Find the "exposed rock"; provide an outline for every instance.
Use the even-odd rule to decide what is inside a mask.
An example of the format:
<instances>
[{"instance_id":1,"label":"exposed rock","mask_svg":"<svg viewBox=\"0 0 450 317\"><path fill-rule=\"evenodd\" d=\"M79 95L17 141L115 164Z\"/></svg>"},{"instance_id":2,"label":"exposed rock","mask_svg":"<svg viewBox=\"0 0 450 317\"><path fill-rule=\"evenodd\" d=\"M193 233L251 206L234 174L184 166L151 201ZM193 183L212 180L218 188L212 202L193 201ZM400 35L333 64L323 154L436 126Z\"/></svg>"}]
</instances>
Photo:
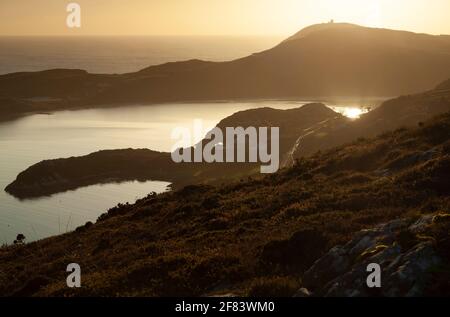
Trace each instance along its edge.
<instances>
[{"instance_id":1,"label":"exposed rock","mask_svg":"<svg viewBox=\"0 0 450 317\"><path fill-rule=\"evenodd\" d=\"M306 287L311 288L317 285L324 285L328 281L329 281L340 274L344 273L350 266L350 262L348 257L344 250L341 246L337 246L332 249L324 256L314 263L314 264L305 274L303 278L303 282Z\"/></svg>"},{"instance_id":2,"label":"exposed rock","mask_svg":"<svg viewBox=\"0 0 450 317\"><path fill-rule=\"evenodd\" d=\"M312 294L309 290L305 288L300 288L302 289L299 289L297 293L293 296L296 297L311 297L312 295Z\"/></svg>"},{"instance_id":3,"label":"exposed rock","mask_svg":"<svg viewBox=\"0 0 450 317\"><path fill-rule=\"evenodd\" d=\"M303 281L304 285L320 296L329 296L333 297L340 296L352 297L371 296L423 296L425 288L431 277L431 270L442 262L436 251L433 240L415 239L417 233L424 233L433 220L437 215L428 215L422 217L411 225L411 221L407 219L396 220L376 227L372 229L359 232L354 238L345 245L335 247L314 263L312 267L304 274ZM367 283L367 278L371 272L366 271L370 263L375 263L381 266L381 288L368 288ZM408 231L412 238L410 244L399 244L397 240L400 234Z\"/></svg>"},{"instance_id":4,"label":"exposed rock","mask_svg":"<svg viewBox=\"0 0 450 317\"><path fill-rule=\"evenodd\" d=\"M433 221L434 215L427 215L422 217L409 227L409 231L417 234L425 231L427 226L429 226Z\"/></svg>"}]
</instances>

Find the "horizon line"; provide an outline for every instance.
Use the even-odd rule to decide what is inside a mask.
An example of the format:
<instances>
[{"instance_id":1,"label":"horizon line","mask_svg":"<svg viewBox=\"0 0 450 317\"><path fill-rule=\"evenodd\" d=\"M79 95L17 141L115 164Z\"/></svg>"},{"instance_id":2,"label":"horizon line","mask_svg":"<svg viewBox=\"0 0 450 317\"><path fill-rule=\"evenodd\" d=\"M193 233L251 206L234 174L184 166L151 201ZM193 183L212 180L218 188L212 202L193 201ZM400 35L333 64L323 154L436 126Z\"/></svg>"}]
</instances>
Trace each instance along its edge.
<instances>
[{"instance_id":1,"label":"horizon line","mask_svg":"<svg viewBox=\"0 0 450 317\"><path fill-rule=\"evenodd\" d=\"M264 38L275 37L285 37L290 35L280 34L218 34L20 34L16 35L12 34L0 34L0 37L260 37Z\"/></svg>"}]
</instances>

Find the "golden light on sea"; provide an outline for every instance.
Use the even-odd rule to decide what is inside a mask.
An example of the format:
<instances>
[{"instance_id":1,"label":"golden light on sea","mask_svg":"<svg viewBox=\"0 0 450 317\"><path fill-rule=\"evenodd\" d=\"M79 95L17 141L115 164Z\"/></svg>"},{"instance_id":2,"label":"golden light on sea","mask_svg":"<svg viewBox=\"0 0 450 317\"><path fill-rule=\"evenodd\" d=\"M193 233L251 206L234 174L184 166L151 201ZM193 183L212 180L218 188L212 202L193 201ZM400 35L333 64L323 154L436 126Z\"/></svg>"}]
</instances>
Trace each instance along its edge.
<instances>
[{"instance_id":1,"label":"golden light on sea","mask_svg":"<svg viewBox=\"0 0 450 317\"><path fill-rule=\"evenodd\" d=\"M360 118L361 115L367 112L366 110L360 108L352 107L346 107L342 112L343 115L351 119L356 119Z\"/></svg>"},{"instance_id":2,"label":"golden light on sea","mask_svg":"<svg viewBox=\"0 0 450 317\"><path fill-rule=\"evenodd\" d=\"M339 113L344 116L351 119L358 119L364 114L369 112L370 108L359 107L353 106L330 106L331 109L338 113Z\"/></svg>"}]
</instances>

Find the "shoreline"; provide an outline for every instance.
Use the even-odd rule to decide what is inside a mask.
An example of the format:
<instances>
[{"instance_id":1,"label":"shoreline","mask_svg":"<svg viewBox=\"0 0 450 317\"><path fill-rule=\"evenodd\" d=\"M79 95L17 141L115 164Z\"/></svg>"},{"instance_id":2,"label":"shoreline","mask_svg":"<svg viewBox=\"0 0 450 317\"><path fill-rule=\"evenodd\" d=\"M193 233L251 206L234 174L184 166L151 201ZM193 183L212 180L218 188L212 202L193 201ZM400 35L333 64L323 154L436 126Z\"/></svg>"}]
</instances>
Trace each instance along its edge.
<instances>
[{"instance_id":1,"label":"shoreline","mask_svg":"<svg viewBox=\"0 0 450 317\"><path fill-rule=\"evenodd\" d=\"M336 103L347 102L350 104L348 107L355 107L364 108L372 105L372 110L375 109L385 101L391 99L390 97L374 97L366 98L361 104L356 97L312 97L306 98L298 97L287 97L285 98L267 99L263 98L255 99L234 99L212 100L191 100L167 102L141 103L124 103L116 104L94 105L74 106L58 109L39 110L2 116L0 116L0 124L10 122L31 116L40 114L45 115L52 115L58 112L72 111L95 110L107 109L126 108L149 107L164 105L165 106L196 104L202 104L206 105L211 103L218 104L253 103L277 102L280 103L284 102L289 103L296 103L304 105L310 103L324 103L327 107L332 108L346 107L343 105L328 105L331 103ZM359 105L355 105L357 102Z\"/></svg>"}]
</instances>

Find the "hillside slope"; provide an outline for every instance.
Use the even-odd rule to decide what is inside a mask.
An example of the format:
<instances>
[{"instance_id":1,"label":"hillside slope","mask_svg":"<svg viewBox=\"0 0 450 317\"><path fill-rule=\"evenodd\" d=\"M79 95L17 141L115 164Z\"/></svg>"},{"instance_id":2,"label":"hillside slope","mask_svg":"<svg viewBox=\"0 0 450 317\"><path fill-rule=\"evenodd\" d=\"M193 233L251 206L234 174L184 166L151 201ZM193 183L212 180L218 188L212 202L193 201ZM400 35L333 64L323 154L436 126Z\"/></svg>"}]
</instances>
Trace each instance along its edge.
<instances>
[{"instance_id":1,"label":"hillside slope","mask_svg":"<svg viewBox=\"0 0 450 317\"><path fill-rule=\"evenodd\" d=\"M372 137L397 128L415 126L437 115L450 110L450 88L448 80L434 89L423 93L405 96L386 101L376 109L356 120L351 120L333 111L322 104L309 104L297 109L279 110L268 108L241 111L222 120L218 125L222 130L227 127L280 127L280 168L292 166L296 159L310 156L319 151L327 150L361 138ZM180 188L185 185L200 183L220 184L259 173L259 164L224 164L220 163L206 164L173 164L168 153L159 153L157 160L153 151L127 149L129 150L102 151L83 157L43 161L30 167L18 175L15 181L6 187L5 191L19 198L36 197L56 193L83 186L115 181L138 180L162 180L172 182L174 188ZM203 144L209 140L203 139Z\"/></svg>"},{"instance_id":2,"label":"hillside slope","mask_svg":"<svg viewBox=\"0 0 450 317\"><path fill-rule=\"evenodd\" d=\"M308 156L315 153L317 151L332 148L353 141L358 138L374 137L387 131L394 130L403 127L410 127L415 126L439 114L450 111L450 80L447 80L436 87L423 93L403 96L385 101L380 106L366 114L362 115L360 119L352 121L344 120L338 117L305 133L301 136L297 145L292 151L292 155L293 159Z\"/></svg>"},{"instance_id":3,"label":"hillside slope","mask_svg":"<svg viewBox=\"0 0 450 317\"><path fill-rule=\"evenodd\" d=\"M22 172L17 176L16 180L6 187L7 192L19 198L39 197L95 184L127 181L132 180L158 180L172 182L172 188L180 188L188 184L203 183L220 183L238 179L252 174L259 173L259 163L217 163L213 164L203 163L174 163L169 153L163 153L145 149L103 150L84 156L41 161ZM224 132L226 127L279 127L281 131L280 138L280 160L283 160L289 150L293 145L298 136L302 131L321 122L343 117L322 104L309 104L297 109L279 110L268 108L248 110L236 113L222 120L218 125ZM201 143L205 144L210 140L205 138ZM193 152L193 147L184 150Z\"/></svg>"},{"instance_id":4,"label":"hillside slope","mask_svg":"<svg viewBox=\"0 0 450 317\"><path fill-rule=\"evenodd\" d=\"M227 62L209 62L194 60L153 66L135 73L119 75L104 75L92 74L79 70L51 70L42 72L9 74L0 76L0 97L32 102L33 108L44 109L110 106L116 104L170 102L193 100L204 100L280 98L303 98L340 96L355 97L394 96L421 91L436 85L450 76L450 36L436 36L400 31L370 28L345 24L328 24L311 26L273 48L247 57ZM52 102L29 100L38 97L53 98L59 102Z\"/></svg>"},{"instance_id":5,"label":"hillside slope","mask_svg":"<svg viewBox=\"0 0 450 317\"><path fill-rule=\"evenodd\" d=\"M120 205L101 216L96 224L89 223L73 232L24 245L0 248L0 295L81 296L104 295L186 296L222 294L258 295L304 295L307 291L296 292L303 286L316 295L333 295L332 289L322 290L325 282L337 279L343 282L345 294L363 295L355 292L361 288L370 295L408 295L412 289L415 295L450 295L449 241L450 215L450 112L415 128L398 130L373 139L365 139L300 160L291 168L260 179L251 179L223 186L189 186L181 190L143 198L132 205ZM370 292L345 272L353 267L362 267L365 260L378 255L389 261L383 250L396 251L398 259L389 265L383 261L387 274L383 277L383 293ZM66 288L66 264L76 262L82 266L82 289ZM404 270L396 264L408 259L412 269ZM342 259L350 263L337 266L326 259ZM398 219L397 225L377 226ZM366 242L348 252L360 239ZM388 283L396 278L398 283Z\"/></svg>"}]
</instances>

